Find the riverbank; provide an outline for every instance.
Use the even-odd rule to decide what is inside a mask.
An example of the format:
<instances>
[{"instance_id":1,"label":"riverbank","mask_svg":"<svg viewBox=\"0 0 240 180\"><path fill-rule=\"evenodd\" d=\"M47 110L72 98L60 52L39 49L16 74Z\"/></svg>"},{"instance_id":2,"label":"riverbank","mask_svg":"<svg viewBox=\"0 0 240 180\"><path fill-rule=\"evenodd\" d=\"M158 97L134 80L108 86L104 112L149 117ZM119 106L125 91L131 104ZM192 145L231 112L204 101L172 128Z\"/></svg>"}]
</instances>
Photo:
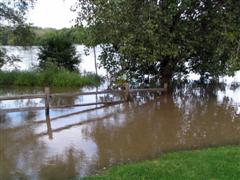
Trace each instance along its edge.
<instances>
[{"instance_id":1,"label":"riverbank","mask_svg":"<svg viewBox=\"0 0 240 180\"><path fill-rule=\"evenodd\" d=\"M44 87L42 86L59 87L73 87L92 86L97 86L101 84L102 78L92 73L81 75L78 73L74 72L70 72L66 70L48 70L44 71L0 71L0 86L37 86Z\"/></svg>"},{"instance_id":2,"label":"riverbank","mask_svg":"<svg viewBox=\"0 0 240 180\"><path fill-rule=\"evenodd\" d=\"M101 179L119 179L123 180L134 179L183 179L222 179L226 180L239 179L240 175L240 146L236 147L227 147L213 148L202 150L186 151L182 152L170 153L162 156L158 159L150 161L145 161L133 164L114 167L108 170L101 176L89 177L83 178L84 180Z\"/></svg>"}]
</instances>

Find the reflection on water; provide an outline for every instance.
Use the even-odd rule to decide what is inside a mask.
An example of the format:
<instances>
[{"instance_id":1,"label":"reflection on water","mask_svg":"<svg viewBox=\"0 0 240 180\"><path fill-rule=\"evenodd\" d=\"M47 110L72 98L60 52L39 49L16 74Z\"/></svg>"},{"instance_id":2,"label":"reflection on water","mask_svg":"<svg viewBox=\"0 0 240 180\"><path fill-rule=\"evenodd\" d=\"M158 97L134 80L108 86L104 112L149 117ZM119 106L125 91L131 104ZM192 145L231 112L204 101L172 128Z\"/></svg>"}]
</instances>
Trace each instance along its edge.
<instances>
[{"instance_id":1,"label":"reflection on water","mask_svg":"<svg viewBox=\"0 0 240 180\"><path fill-rule=\"evenodd\" d=\"M166 152L185 149L191 149L232 144L240 144L240 87L228 85L208 85L205 87L201 87L194 83L189 85L177 87L172 95L164 94L154 98L155 94L137 94L133 102L124 104L106 107L99 106L94 110L88 110L96 107L96 106L55 110L51 110L50 117L45 117L44 111L35 111L16 113L0 114L0 155L1 159L0 164L0 171L1 177L8 179L15 179L19 178L28 179L66 179L76 176L83 176L96 173L103 168L117 164L130 162L138 160L149 159L156 157ZM86 96L61 99L54 99L52 103L57 104L70 104L78 102L92 102L96 100L95 96ZM96 98L100 101L104 96ZM11 107L17 104L12 103Z\"/></svg>"}]
</instances>

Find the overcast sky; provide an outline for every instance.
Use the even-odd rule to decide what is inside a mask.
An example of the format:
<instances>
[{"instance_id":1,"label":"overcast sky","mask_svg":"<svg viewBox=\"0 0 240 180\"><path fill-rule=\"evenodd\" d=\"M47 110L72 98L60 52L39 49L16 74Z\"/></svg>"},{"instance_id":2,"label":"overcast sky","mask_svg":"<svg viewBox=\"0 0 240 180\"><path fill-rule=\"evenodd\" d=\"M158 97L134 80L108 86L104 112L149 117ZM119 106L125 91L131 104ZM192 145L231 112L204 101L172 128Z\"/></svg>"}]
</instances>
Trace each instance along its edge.
<instances>
[{"instance_id":1,"label":"overcast sky","mask_svg":"<svg viewBox=\"0 0 240 180\"><path fill-rule=\"evenodd\" d=\"M37 0L37 1L34 8L30 10L28 17L28 22L34 24L32 25L46 28L44 27L50 27L60 29L60 28L69 27L75 23L71 22L74 18L75 17L75 13L70 11L71 4L72 6L76 0Z\"/></svg>"}]
</instances>

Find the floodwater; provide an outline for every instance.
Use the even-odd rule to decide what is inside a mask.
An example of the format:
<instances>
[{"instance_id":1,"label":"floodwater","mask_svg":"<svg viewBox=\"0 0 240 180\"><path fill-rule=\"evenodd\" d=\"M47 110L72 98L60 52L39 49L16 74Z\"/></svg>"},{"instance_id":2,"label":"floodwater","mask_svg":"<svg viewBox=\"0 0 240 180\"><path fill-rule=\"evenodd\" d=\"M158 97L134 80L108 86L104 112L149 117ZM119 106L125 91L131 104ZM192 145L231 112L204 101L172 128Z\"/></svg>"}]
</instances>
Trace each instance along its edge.
<instances>
[{"instance_id":1,"label":"floodwater","mask_svg":"<svg viewBox=\"0 0 240 180\"><path fill-rule=\"evenodd\" d=\"M16 69L21 70L31 70L36 66L38 65L39 59L38 61L39 46L26 47L16 46L0 46L0 48L2 48L6 50L7 55L12 56L12 55L21 59L21 62L18 62L14 63L14 66L10 66L10 64L7 64L3 66L3 70L12 70ZM80 72L95 72L95 68L94 57L93 49L88 49L83 45L75 45L76 51L76 53L80 56L81 60L79 67ZM103 68L99 68L98 72L101 76L106 74L106 72ZM98 45L96 48L96 55L99 56L101 52L101 49ZM98 60L97 63L99 63Z\"/></svg>"},{"instance_id":2,"label":"floodwater","mask_svg":"<svg viewBox=\"0 0 240 180\"><path fill-rule=\"evenodd\" d=\"M96 110L83 111L83 110L96 108L96 106L76 108L51 110L50 117L45 117L44 111L36 111L1 114L0 118L0 135L1 139L0 148L0 174L3 179L66 179L77 176L95 175L104 169L114 165L155 158L166 152L181 150L196 149L207 147L227 145L240 145L240 87L236 84L220 85L216 86L210 85L203 87L193 83L186 86L177 87L172 94L163 94L159 96L152 94L136 94L132 102L106 107L98 106ZM85 102L94 102L112 98L103 95L98 97L92 96L65 98L53 99L52 104L69 104ZM5 108L22 107L27 105L38 106L44 103L42 99L32 101L23 101L2 102L0 106L3 110ZM24 93L25 89L12 91L3 88L2 94L20 94ZM51 91L63 92L70 91L65 89L59 90L59 89ZM37 93L41 93L41 89L30 91ZM93 91L96 89L84 89L81 91ZM77 89L71 91L80 91Z\"/></svg>"},{"instance_id":3,"label":"floodwater","mask_svg":"<svg viewBox=\"0 0 240 180\"><path fill-rule=\"evenodd\" d=\"M172 94L164 94L160 95L144 93L135 95L132 102L106 107L99 106L79 107L60 109L51 109L50 116L46 116L44 111L35 111L11 113L1 113L2 109L32 106L44 106L44 100L40 99L32 100L6 101L0 101L0 179L67 179L78 176L93 175L99 173L104 169L114 165L155 158L166 152L182 150L197 149L208 147L227 145L240 145L240 71L236 76L232 78L221 78L222 84L201 86L196 83L191 83L187 85L176 87ZM118 100L122 97L103 95L65 98L55 98L51 100L51 105L55 106L62 105L69 105L100 101ZM0 87L0 95L11 95L44 93L42 88L31 89L27 88L16 89L18 88ZM31 65L36 63L36 48L31 58L29 52L15 50L17 53L22 52L25 59L19 66L23 69L31 69ZM92 56L83 60L82 70L90 71L94 70L94 64ZM72 89L54 89L50 92L63 92L96 91L96 88ZM16 47L7 47L12 51ZM191 75L192 79L198 77ZM105 89L101 87L97 90Z\"/></svg>"}]
</instances>

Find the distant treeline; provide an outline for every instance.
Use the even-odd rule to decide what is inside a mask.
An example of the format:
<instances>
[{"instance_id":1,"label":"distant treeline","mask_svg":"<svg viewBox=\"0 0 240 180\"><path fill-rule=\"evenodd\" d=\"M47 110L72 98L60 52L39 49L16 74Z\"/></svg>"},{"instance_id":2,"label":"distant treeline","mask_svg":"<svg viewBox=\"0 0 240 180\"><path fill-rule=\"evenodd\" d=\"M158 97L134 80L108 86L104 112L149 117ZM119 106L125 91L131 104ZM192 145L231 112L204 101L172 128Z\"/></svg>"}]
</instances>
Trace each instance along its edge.
<instances>
[{"instance_id":1,"label":"distant treeline","mask_svg":"<svg viewBox=\"0 0 240 180\"><path fill-rule=\"evenodd\" d=\"M74 44L89 44L90 38L89 40L90 35L89 34L90 30L86 28L80 27L68 28L64 28L59 30L52 28L45 28L26 26L19 26L15 28L9 27L1 27L0 34L0 45L14 45L18 46L25 45L40 45L44 44L45 41L55 34L58 34L69 37Z\"/></svg>"}]
</instances>

